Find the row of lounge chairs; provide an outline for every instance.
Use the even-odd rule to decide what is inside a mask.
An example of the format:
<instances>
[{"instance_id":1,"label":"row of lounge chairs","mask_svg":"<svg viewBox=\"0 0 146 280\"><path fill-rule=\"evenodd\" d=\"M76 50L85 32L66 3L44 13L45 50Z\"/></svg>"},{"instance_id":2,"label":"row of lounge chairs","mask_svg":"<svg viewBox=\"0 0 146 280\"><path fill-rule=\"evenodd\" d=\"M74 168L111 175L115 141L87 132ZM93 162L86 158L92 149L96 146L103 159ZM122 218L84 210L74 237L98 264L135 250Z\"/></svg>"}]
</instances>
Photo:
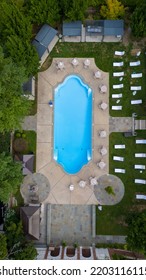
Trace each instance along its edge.
<instances>
[{"instance_id":1,"label":"row of lounge chairs","mask_svg":"<svg viewBox=\"0 0 146 280\"><path fill-rule=\"evenodd\" d=\"M116 161L123 162L124 161L124 157L118 156L113 156L113 160ZM114 171L116 173L124 173L122 174L126 173L126 170L122 168L115 168ZM123 144L118 144L113 146L115 147L113 148L118 149L124 149L127 147Z\"/></svg>"}]
</instances>

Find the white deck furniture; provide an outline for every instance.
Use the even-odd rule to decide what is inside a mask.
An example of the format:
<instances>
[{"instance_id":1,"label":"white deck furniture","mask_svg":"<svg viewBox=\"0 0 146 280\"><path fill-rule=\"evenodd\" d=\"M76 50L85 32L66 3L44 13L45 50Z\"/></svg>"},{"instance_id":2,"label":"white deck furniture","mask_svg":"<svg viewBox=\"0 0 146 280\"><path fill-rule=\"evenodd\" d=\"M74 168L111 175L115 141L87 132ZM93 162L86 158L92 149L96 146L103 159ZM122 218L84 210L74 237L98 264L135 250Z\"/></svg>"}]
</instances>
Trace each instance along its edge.
<instances>
[{"instance_id":1,"label":"white deck furniture","mask_svg":"<svg viewBox=\"0 0 146 280\"><path fill-rule=\"evenodd\" d=\"M123 144L121 145L114 145L114 148L117 149L125 149L125 145Z\"/></svg>"},{"instance_id":2,"label":"white deck furniture","mask_svg":"<svg viewBox=\"0 0 146 280\"><path fill-rule=\"evenodd\" d=\"M112 98L122 98L123 94L121 93L119 94L112 94Z\"/></svg>"},{"instance_id":3,"label":"white deck furniture","mask_svg":"<svg viewBox=\"0 0 146 280\"><path fill-rule=\"evenodd\" d=\"M118 161L124 161L124 157L114 156L113 155L113 160Z\"/></svg>"},{"instance_id":4,"label":"white deck furniture","mask_svg":"<svg viewBox=\"0 0 146 280\"><path fill-rule=\"evenodd\" d=\"M141 184L146 184L146 180L142 179L135 179L136 180L133 182Z\"/></svg>"},{"instance_id":5,"label":"white deck furniture","mask_svg":"<svg viewBox=\"0 0 146 280\"><path fill-rule=\"evenodd\" d=\"M125 53L125 51L115 51L115 55L119 56L123 56Z\"/></svg>"},{"instance_id":6,"label":"white deck furniture","mask_svg":"<svg viewBox=\"0 0 146 280\"><path fill-rule=\"evenodd\" d=\"M139 169L141 170L144 169L142 170L146 169L146 166L144 165L134 165L134 169Z\"/></svg>"},{"instance_id":7,"label":"white deck furniture","mask_svg":"<svg viewBox=\"0 0 146 280\"><path fill-rule=\"evenodd\" d=\"M135 157L140 158L146 158L146 153L135 153Z\"/></svg>"},{"instance_id":8,"label":"white deck furniture","mask_svg":"<svg viewBox=\"0 0 146 280\"><path fill-rule=\"evenodd\" d=\"M137 91L142 89L142 87L140 86L132 86L131 85L130 90L135 91L136 90Z\"/></svg>"},{"instance_id":9,"label":"white deck furniture","mask_svg":"<svg viewBox=\"0 0 146 280\"><path fill-rule=\"evenodd\" d=\"M131 104L134 105L142 104L142 100L140 99L138 100L131 100Z\"/></svg>"},{"instance_id":10,"label":"white deck furniture","mask_svg":"<svg viewBox=\"0 0 146 280\"><path fill-rule=\"evenodd\" d=\"M116 84L118 85L113 85L113 89L117 89L122 88L125 86L122 84Z\"/></svg>"},{"instance_id":11,"label":"white deck furniture","mask_svg":"<svg viewBox=\"0 0 146 280\"><path fill-rule=\"evenodd\" d=\"M138 78L142 77L142 73L134 73L136 74L131 74L131 78Z\"/></svg>"},{"instance_id":12,"label":"white deck furniture","mask_svg":"<svg viewBox=\"0 0 146 280\"><path fill-rule=\"evenodd\" d=\"M122 110L122 106L112 106L112 110Z\"/></svg>"},{"instance_id":13,"label":"white deck furniture","mask_svg":"<svg viewBox=\"0 0 146 280\"><path fill-rule=\"evenodd\" d=\"M130 62L129 65L132 66L138 66L142 63L140 61L136 61L134 62Z\"/></svg>"},{"instance_id":14,"label":"white deck furniture","mask_svg":"<svg viewBox=\"0 0 146 280\"><path fill-rule=\"evenodd\" d=\"M120 77L124 76L124 72L114 72L113 75L115 77Z\"/></svg>"},{"instance_id":15,"label":"white deck furniture","mask_svg":"<svg viewBox=\"0 0 146 280\"><path fill-rule=\"evenodd\" d=\"M124 169L115 168L114 171L116 173L125 173L127 171Z\"/></svg>"},{"instance_id":16,"label":"white deck furniture","mask_svg":"<svg viewBox=\"0 0 146 280\"><path fill-rule=\"evenodd\" d=\"M146 144L146 140L144 139L138 139L137 141L136 139L136 144Z\"/></svg>"},{"instance_id":17,"label":"white deck furniture","mask_svg":"<svg viewBox=\"0 0 146 280\"><path fill-rule=\"evenodd\" d=\"M146 195L138 194L136 194L136 199L142 199L146 200Z\"/></svg>"},{"instance_id":18,"label":"white deck furniture","mask_svg":"<svg viewBox=\"0 0 146 280\"><path fill-rule=\"evenodd\" d=\"M113 62L113 66L115 66L120 67L124 65L124 62Z\"/></svg>"}]
</instances>

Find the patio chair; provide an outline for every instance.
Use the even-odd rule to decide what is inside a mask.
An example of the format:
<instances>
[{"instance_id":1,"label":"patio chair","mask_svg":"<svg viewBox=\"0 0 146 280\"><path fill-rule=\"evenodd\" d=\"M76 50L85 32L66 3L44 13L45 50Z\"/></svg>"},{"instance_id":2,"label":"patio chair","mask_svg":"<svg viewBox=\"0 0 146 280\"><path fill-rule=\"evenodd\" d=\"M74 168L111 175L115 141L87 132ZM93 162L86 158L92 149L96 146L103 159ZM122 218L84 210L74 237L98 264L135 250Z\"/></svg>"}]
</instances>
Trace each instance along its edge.
<instances>
[{"instance_id":1,"label":"patio chair","mask_svg":"<svg viewBox=\"0 0 146 280\"><path fill-rule=\"evenodd\" d=\"M138 78L142 77L142 73L136 73L138 74L133 73L132 75L131 73L131 78Z\"/></svg>"},{"instance_id":2,"label":"patio chair","mask_svg":"<svg viewBox=\"0 0 146 280\"><path fill-rule=\"evenodd\" d=\"M138 139L137 141L136 139L136 144L146 144L146 140L144 139Z\"/></svg>"},{"instance_id":3,"label":"patio chair","mask_svg":"<svg viewBox=\"0 0 146 280\"><path fill-rule=\"evenodd\" d=\"M139 200L143 199L146 200L146 195L138 194L136 194L136 199L141 199Z\"/></svg>"},{"instance_id":4,"label":"patio chair","mask_svg":"<svg viewBox=\"0 0 146 280\"><path fill-rule=\"evenodd\" d=\"M121 93L119 94L112 94L112 98L118 98L116 99L121 98L122 98L123 94Z\"/></svg>"},{"instance_id":5,"label":"patio chair","mask_svg":"<svg viewBox=\"0 0 146 280\"><path fill-rule=\"evenodd\" d=\"M138 100L131 100L131 104L134 105L142 104L142 100L140 99Z\"/></svg>"},{"instance_id":6,"label":"patio chair","mask_svg":"<svg viewBox=\"0 0 146 280\"><path fill-rule=\"evenodd\" d=\"M118 85L113 85L113 89L117 89L122 88L125 86L122 84L116 84Z\"/></svg>"},{"instance_id":7,"label":"patio chair","mask_svg":"<svg viewBox=\"0 0 146 280\"><path fill-rule=\"evenodd\" d=\"M113 156L113 160L118 161L124 161L124 157L117 156Z\"/></svg>"},{"instance_id":8,"label":"patio chair","mask_svg":"<svg viewBox=\"0 0 146 280\"><path fill-rule=\"evenodd\" d=\"M125 149L125 145L124 144L120 144L118 145L114 145L114 148L117 149Z\"/></svg>"},{"instance_id":9,"label":"patio chair","mask_svg":"<svg viewBox=\"0 0 146 280\"><path fill-rule=\"evenodd\" d=\"M135 179L134 182L140 184L146 184L146 180L142 179Z\"/></svg>"},{"instance_id":10,"label":"patio chair","mask_svg":"<svg viewBox=\"0 0 146 280\"><path fill-rule=\"evenodd\" d=\"M146 168L146 166L144 165L134 165L134 169L138 169L143 170L141 169L145 170Z\"/></svg>"},{"instance_id":11,"label":"patio chair","mask_svg":"<svg viewBox=\"0 0 146 280\"><path fill-rule=\"evenodd\" d=\"M116 173L126 173L126 170L125 169L115 168L114 171Z\"/></svg>"},{"instance_id":12,"label":"patio chair","mask_svg":"<svg viewBox=\"0 0 146 280\"><path fill-rule=\"evenodd\" d=\"M124 62L113 62L113 66L120 67L124 65Z\"/></svg>"},{"instance_id":13,"label":"patio chair","mask_svg":"<svg viewBox=\"0 0 146 280\"><path fill-rule=\"evenodd\" d=\"M130 90L135 91L135 90L138 91L142 89L142 87L140 86L132 86L131 85Z\"/></svg>"},{"instance_id":14,"label":"patio chair","mask_svg":"<svg viewBox=\"0 0 146 280\"><path fill-rule=\"evenodd\" d=\"M115 77L120 77L124 76L124 72L114 72L113 75Z\"/></svg>"},{"instance_id":15,"label":"patio chair","mask_svg":"<svg viewBox=\"0 0 146 280\"><path fill-rule=\"evenodd\" d=\"M130 62L129 65L132 66L138 66L142 63L139 61L135 61L137 62Z\"/></svg>"},{"instance_id":16,"label":"patio chair","mask_svg":"<svg viewBox=\"0 0 146 280\"><path fill-rule=\"evenodd\" d=\"M135 153L135 157L140 158L146 158L146 153Z\"/></svg>"},{"instance_id":17,"label":"patio chair","mask_svg":"<svg viewBox=\"0 0 146 280\"><path fill-rule=\"evenodd\" d=\"M122 110L122 106L112 106L112 110Z\"/></svg>"},{"instance_id":18,"label":"patio chair","mask_svg":"<svg viewBox=\"0 0 146 280\"><path fill-rule=\"evenodd\" d=\"M123 56L125 53L125 51L115 51L115 55L118 56Z\"/></svg>"}]
</instances>

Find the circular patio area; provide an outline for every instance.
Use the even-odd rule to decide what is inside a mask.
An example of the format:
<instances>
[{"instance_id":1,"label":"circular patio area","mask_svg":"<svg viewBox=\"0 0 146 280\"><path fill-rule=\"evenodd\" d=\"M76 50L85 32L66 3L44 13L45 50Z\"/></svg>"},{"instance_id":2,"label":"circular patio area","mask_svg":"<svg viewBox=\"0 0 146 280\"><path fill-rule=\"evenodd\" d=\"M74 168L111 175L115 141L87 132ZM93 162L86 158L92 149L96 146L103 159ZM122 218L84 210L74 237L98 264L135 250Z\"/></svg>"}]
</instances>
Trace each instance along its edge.
<instances>
[{"instance_id":1,"label":"circular patio area","mask_svg":"<svg viewBox=\"0 0 146 280\"><path fill-rule=\"evenodd\" d=\"M94 188L94 194L96 198L100 205L113 205L119 203L122 199L124 195L125 190L124 185L120 178L119 178L116 176L110 174L106 174L98 178L98 186L97 184ZM106 190L107 187L111 187L113 193L109 194Z\"/></svg>"},{"instance_id":2,"label":"circular patio area","mask_svg":"<svg viewBox=\"0 0 146 280\"><path fill-rule=\"evenodd\" d=\"M23 183L21 186L20 191L23 198L25 204L31 204L29 203L35 204L42 203L48 196L50 192L50 184L48 180L43 174L37 173L32 173L34 174L30 174L24 177Z\"/></svg>"}]
</instances>

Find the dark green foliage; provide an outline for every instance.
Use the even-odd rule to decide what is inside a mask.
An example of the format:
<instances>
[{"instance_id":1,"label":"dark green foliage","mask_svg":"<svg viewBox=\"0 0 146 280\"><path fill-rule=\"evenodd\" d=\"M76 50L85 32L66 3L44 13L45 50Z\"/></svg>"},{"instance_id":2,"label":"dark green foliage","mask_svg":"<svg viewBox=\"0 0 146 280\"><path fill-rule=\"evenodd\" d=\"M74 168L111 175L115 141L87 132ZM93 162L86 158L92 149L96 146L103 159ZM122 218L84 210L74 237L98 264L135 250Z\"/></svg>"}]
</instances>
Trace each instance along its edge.
<instances>
[{"instance_id":1,"label":"dark green foliage","mask_svg":"<svg viewBox=\"0 0 146 280\"><path fill-rule=\"evenodd\" d=\"M9 154L10 150L10 133L0 133L0 153L4 152L3 151L8 154Z\"/></svg>"},{"instance_id":2,"label":"dark green foliage","mask_svg":"<svg viewBox=\"0 0 146 280\"><path fill-rule=\"evenodd\" d=\"M11 194L16 192L22 181L23 175L22 177L21 164L14 162L13 161L11 157L12 156L6 156L5 153L1 153L0 156L0 200L4 202L4 203L8 202L9 198Z\"/></svg>"},{"instance_id":3,"label":"dark green foliage","mask_svg":"<svg viewBox=\"0 0 146 280\"><path fill-rule=\"evenodd\" d=\"M126 220L128 227L127 237L126 239L128 246L129 249L132 250L142 253L146 255L146 210L142 212L136 212L130 213Z\"/></svg>"},{"instance_id":4,"label":"dark green foliage","mask_svg":"<svg viewBox=\"0 0 146 280\"><path fill-rule=\"evenodd\" d=\"M6 236L5 235L0 233L0 260L4 260L6 258L7 254L7 245Z\"/></svg>"},{"instance_id":5,"label":"dark green foliage","mask_svg":"<svg viewBox=\"0 0 146 280\"><path fill-rule=\"evenodd\" d=\"M15 260L33 260L35 259L37 255L37 251L33 244L34 243L28 242L30 243L25 243L24 248L23 246L21 250L16 253L15 252L14 258L15 256Z\"/></svg>"},{"instance_id":6,"label":"dark green foliage","mask_svg":"<svg viewBox=\"0 0 146 280\"><path fill-rule=\"evenodd\" d=\"M145 1L141 1L141 4L137 6L132 15L131 20L131 27L133 35L138 38L141 37L142 37L146 36L146 3Z\"/></svg>"}]
</instances>

